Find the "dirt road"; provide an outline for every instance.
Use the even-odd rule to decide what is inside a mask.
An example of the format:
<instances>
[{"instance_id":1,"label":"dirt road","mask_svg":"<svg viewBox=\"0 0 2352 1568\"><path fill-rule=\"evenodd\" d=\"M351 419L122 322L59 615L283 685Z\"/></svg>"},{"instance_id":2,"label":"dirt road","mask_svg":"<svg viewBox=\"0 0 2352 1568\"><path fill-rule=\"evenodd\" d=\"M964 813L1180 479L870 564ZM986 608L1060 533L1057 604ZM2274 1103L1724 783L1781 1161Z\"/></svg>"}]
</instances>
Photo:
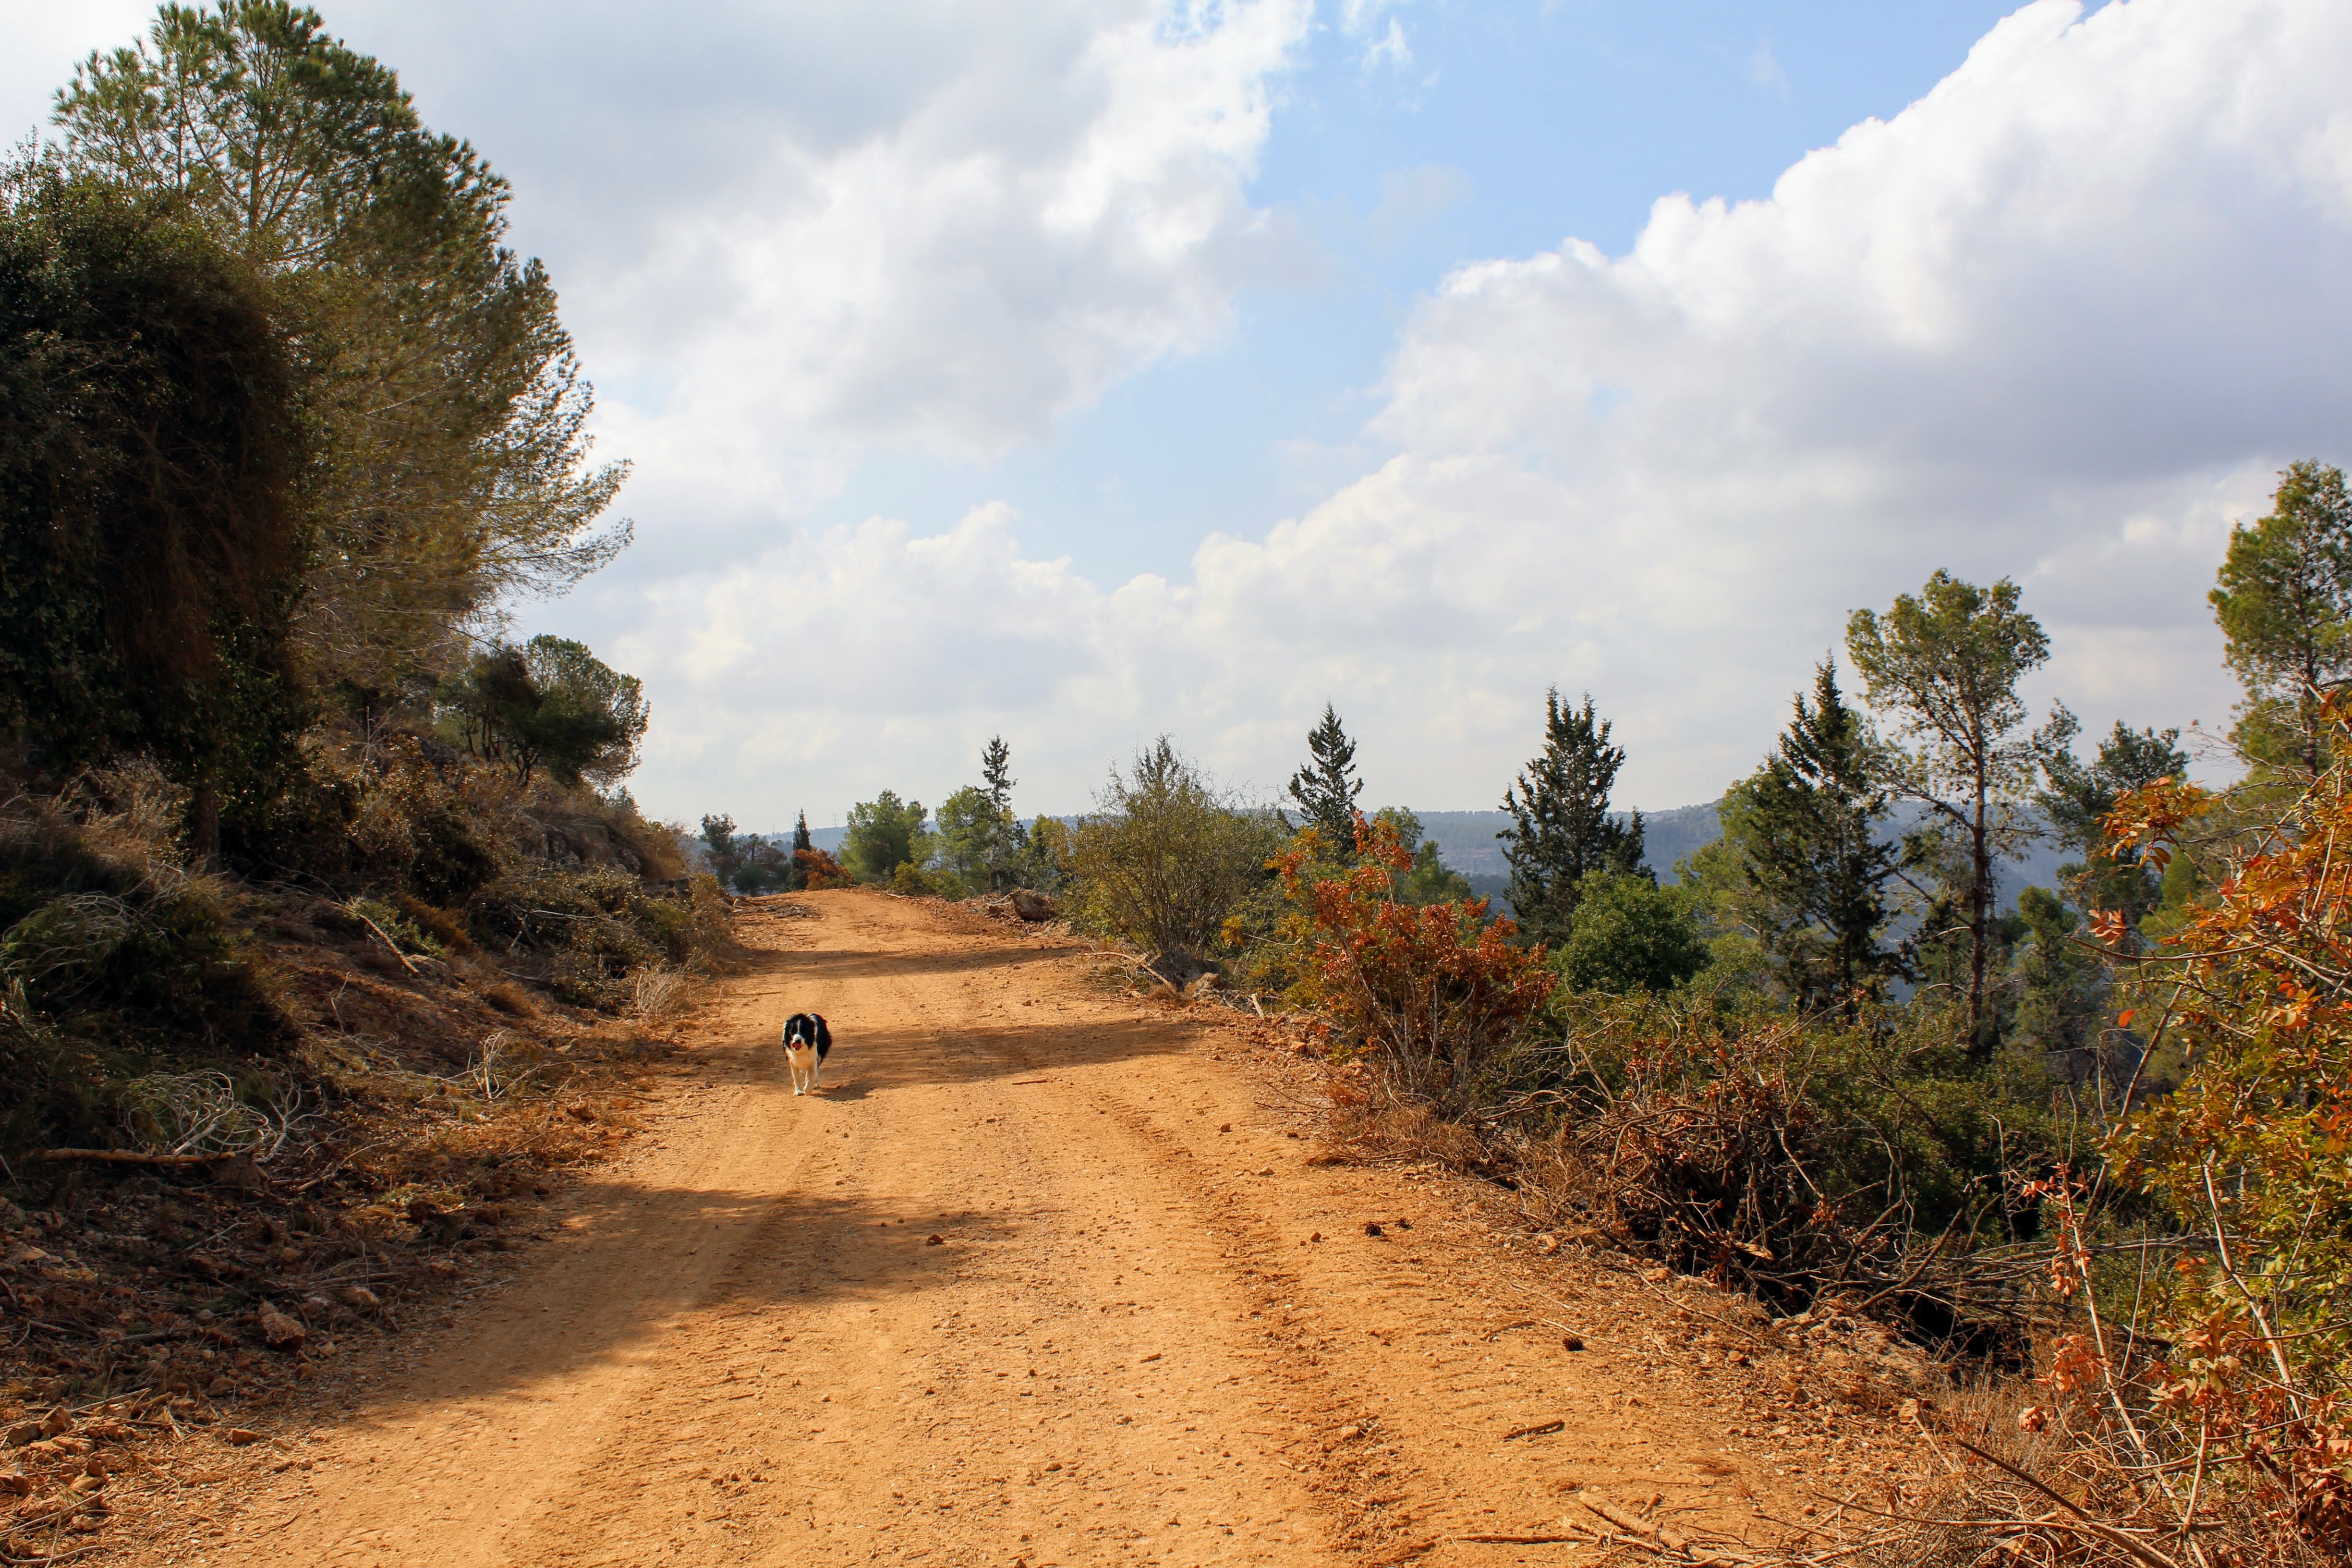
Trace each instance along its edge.
<instances>
[{"instance_id":1,"label":"dirt road","mask_svg":"<svg viewBox=\"0 0 2352 1568\"><path fill-rule=\"evenodd\" d=\"M1459 1537L1558 1534L1580 1484L1687 1527L1776 1537L1755 1506L1787 1498L1785 1444L1744 1438L1741 1372L1625 1274L1610 1286L1476 1217L1451 1177L1313 1163L1312 1123L1288 1087L1305 1073L1226 1012L1147 1004L1103 990L1069 947L933 906L853 891L803 899L810 918L751 905L741 931L760 964L717 985L691 1027L700 1082L627 1160L576 1190L515 1282L428 1342L415 1364L341 1420L276 1436L300 1460L236 1510L189 1508L172 1561L292 1564L1328 1563L1591 1561L1590 1551ZM803 1007L830 1016L837 1043L821 1095L794 1098L774 1040L782 1016Z\"/></svg>"}]
</instances>

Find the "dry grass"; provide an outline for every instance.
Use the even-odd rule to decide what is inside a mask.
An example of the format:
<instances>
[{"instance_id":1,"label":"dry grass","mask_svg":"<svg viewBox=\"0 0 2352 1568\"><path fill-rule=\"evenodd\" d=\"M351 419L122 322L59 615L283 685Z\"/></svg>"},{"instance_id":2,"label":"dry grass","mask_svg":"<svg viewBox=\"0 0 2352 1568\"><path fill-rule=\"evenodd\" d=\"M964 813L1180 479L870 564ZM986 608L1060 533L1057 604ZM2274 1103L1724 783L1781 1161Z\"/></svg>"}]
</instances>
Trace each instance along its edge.
<instances>
[{"instance_id":1,"label":"dry grass","mask_svg":"<svg viewBox=\"0 0 2352 1568\"><path fill-rule=\"evenodd\" d=\"M632 977L634 993L631 1009L636 1017L648 1022L662 1022L675 1018L683 1009L691 993L692 981L684 972L671 968L655 968L640 971Z\"/></svg>"}]
</instances>

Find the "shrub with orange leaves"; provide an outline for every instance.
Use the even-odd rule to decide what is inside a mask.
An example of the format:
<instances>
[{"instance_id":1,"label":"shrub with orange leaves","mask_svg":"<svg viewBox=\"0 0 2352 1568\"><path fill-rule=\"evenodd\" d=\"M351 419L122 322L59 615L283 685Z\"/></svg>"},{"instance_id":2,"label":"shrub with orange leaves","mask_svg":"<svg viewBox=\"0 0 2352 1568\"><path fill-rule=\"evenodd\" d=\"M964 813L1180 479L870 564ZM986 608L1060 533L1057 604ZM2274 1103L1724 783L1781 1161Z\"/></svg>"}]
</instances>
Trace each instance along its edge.
<instances>
[{"instance_id":1,"label":"shrub with orange leaves","mask_svg":"<svg viewBox=\"0 0 2352 1568\"><path fill-rule=\"evenodd\" d=\"M813 890L856 886L856 879L825 850L805 848L793 851L793 858L802 869L804 888Z\"/></svg>"},{"instance_id":2,"label":"shrub with orange leaves","mask_svg":"<svg viewBox=\"0 0 2352 1568\"><path fill-rule=\"evenodd\" d=\"M1480 1107L1553 986L1543 949L1514 946L1510 921L1488 921L1484 899L1416 906L1395 901L1392 879L1413 860L1391 824L1356 818L1357 862L1342 875L1318 875L1313 844L1297 841L1272 861L1293 911L1289 923L1304 954L1302 995L1320 1010L1318 1026L1339 1052L1376 1058L1397 1087L1456 1117Z\"/></svg>"},{"instance_id":3,"label":"shrub with orange leaves","mask_svg":"<svg viewBox=\"0 0 2352 1568\"><path fill-rule=\"evenodd\" d=\"M2210 1245L2185 1277L2196 1299L2244 1312L2279 1342L2289 1364L2340 1365L2352 1343L2352 762L2323 773L2280 818L2256 830L2183 927L2146 952L2119 955L2154 1012L2150 1050L2168 1048L2186 1062L2181 1082L2131 1118L2112 1151ZM2170 781L2126 798L2108 820L2111 844L2141 850L2159 866L2187 826L2215 813L2222 798L2185 782Z\"/></svg>"},{"instance_id":4,"label":"shrub with orange leaves","mask_svg":"<svg viewBox=\"0 0 2352 1568\"><path fill-rule=\"evenodd\" d=\"M2117 1169L2162 1198L2183 1224L2182 1255L2154 1326L2172 1348L2147 1377L2156 1412L2179 1426L2200 1458L2229 1449L2305 1542L2334 1552L2352 1549L2352 1439L2343 1399L2352 1340L2352 759L2325 771L2274 818L2241 832L2224 873L2179 929L2147 951L2117 952L2153 1013L2150 1050L2168 1049L2185 1063L2179 1083L2134 1113L2109 1146ZM2125 798L2106 822L2111 847L2141 852L2159 866L2194 826L2228 820L2229 797L2173 779ZM2352 701L2331 697L2325 710L2337 759L2352 758Z\"/></svg>"}]
</instances>

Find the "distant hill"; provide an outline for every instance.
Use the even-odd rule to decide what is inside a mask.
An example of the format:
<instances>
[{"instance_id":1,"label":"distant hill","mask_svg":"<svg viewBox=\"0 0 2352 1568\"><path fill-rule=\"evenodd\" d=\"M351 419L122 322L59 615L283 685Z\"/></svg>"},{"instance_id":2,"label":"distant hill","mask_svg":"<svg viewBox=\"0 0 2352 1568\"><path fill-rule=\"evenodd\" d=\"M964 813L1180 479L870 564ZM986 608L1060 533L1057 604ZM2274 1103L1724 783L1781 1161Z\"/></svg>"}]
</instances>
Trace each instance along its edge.
<instances>
[{"instance_id":1,"label":"distant hill","mask_svg":"<svg viewBox=\"0 0 2352 1568\"><path fill-rule=\"evenodd\" d=\"M1444 863L1470 877L1507 877L1508 869L1496 835L1510 825L1510 816L1500 811L1419 811L1424 837L1437 842ZM1672 880L1675 862L1720 836L1715 802L1644 814L1645 863L1664 880Z\"/></svg>"},{"instance_id":2,"label":"distant hill","mask_svg":"<svg viewBox=\"0 0 2352 1568\"><path fill-rule=\"evenodd\" d=\"M1509 872L1496 835L1511 822L1507 814L1498 811L1433 811L1418 813L1425 837L1437 841L1444 863L1469 877L1481 896L1501 897ZM1644 813L1644 863L1664 883L1675 880L1675 863L1720 837L1718 801ZM2020 860L2005 863L2000 878L2005 909L2026 886L2053 886L2058 867L2066 858L2053 844L2042 843ZM1908 806L1896 809L1888 826L1890 838L1916 827L1925 814L1923 807Z\"/></svg>"}]
</instances>

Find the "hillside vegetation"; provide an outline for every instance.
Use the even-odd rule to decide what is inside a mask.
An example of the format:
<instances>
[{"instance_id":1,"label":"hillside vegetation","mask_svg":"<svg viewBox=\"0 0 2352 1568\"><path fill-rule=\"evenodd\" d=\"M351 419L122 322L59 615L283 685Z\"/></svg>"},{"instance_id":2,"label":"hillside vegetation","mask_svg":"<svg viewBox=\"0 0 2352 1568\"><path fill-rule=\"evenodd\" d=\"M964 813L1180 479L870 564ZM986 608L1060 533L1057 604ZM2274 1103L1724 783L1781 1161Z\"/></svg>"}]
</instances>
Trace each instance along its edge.
<instances>
[{"instance_id":1,"label":"hillside vegetation","mask_svg":"<svg viewBox=\"0 0 2352 1568\"><path fill-rule=\"evenodd\" d=\"M504 605L565 590L627 543L628 526L603 521L625 470L592 463L583 428L592 405L543 269L507 247L505 184L469 145L424 127L391 70L339 45L306 9L241 0L214 11L165 7L139 44L89 58L58 98L56 142L0 171L0 1293L19 1325L0 1354L0 1418L103 1408L122 1422L205 1423L281 1376L311 1376L343 1334L390 1323L402 1299L439 1289L466 1251L497 1246L509 1203L625 1133L630 1120L606 1094L659 1047L647 1033L728 942L717 886L687 877L675 826L646 821L624 788L647 722L639 684L564 637L505 638ZM9 1552L45 1555L103 1510L88 1488L26 1503ZM31 1460L81 1463L32 1426Z\"/></svg>"}]
</instances>

